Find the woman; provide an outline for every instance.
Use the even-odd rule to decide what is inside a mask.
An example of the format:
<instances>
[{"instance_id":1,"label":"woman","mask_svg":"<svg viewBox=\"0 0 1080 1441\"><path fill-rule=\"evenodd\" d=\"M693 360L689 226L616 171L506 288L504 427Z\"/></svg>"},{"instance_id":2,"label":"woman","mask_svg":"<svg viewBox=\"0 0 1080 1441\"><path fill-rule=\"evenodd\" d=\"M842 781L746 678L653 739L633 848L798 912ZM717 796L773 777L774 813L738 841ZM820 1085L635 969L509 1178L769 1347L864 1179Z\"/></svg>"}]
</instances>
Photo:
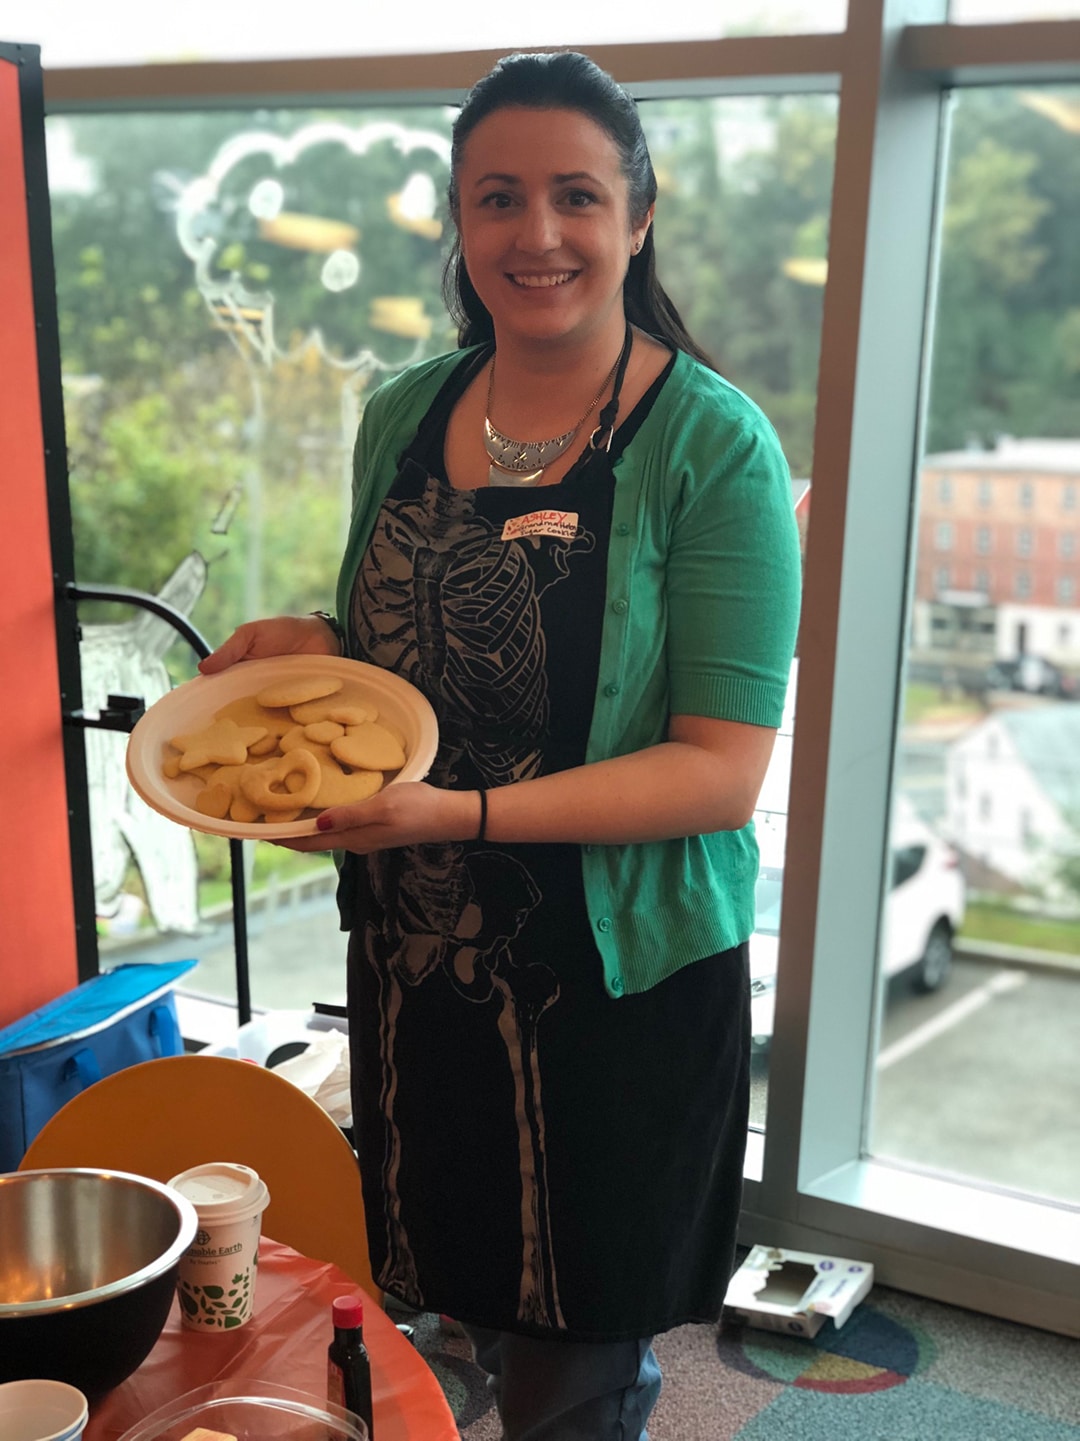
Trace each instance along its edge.
<instances>
[{"instance_id":1,"label":"woman","mask_svg":"<svg viewBox=\"0 0 1080 1441\"><path fill-rule=\"evenodd\" d=\"M458 237L448 270L462 349L391 379L368 402L357 443L354 517L338 588L338 620L284 617L241 627L202 668L287 652L347 653L400 672L427 694L440 719L440 751L427 783L392 786L367 802L322 813L319 834L294 848L344 852L340 901L347 930L354 1107L375 1277L392 1296L461 1319L489 1376L509 1439L641 1437L660 1385L650 1339L665 1328L718 1317L732 1263L748 1109L748 956L757 860L751 817L781 715L798 611L799 563L788 472L773 430L755 406L711 369L656 279L652 232L656 184L634 103L583 55L512 55L473 88L454 126L450 201Z\"/></svg>"}]
</instances>

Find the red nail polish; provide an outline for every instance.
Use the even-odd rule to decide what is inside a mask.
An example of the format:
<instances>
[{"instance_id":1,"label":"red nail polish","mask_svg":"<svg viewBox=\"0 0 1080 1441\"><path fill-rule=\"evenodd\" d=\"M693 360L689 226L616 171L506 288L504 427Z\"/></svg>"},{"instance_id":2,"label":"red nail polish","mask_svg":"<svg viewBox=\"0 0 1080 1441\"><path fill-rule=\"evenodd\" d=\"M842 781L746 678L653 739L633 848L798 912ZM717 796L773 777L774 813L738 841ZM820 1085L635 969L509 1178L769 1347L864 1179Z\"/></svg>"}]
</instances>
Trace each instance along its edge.
<instances>
[{"instance_id":1,"label":"red nail polish","mask_svg":"<svg viewBox=\"0 0 1080 1441\"><path fill-rule=\"evenodd\" d=\"M316 825L318 830L322 831L326 831L332 828L332 822L329 816L324 813L316 817Z\"/></svg>"}]
</instances>

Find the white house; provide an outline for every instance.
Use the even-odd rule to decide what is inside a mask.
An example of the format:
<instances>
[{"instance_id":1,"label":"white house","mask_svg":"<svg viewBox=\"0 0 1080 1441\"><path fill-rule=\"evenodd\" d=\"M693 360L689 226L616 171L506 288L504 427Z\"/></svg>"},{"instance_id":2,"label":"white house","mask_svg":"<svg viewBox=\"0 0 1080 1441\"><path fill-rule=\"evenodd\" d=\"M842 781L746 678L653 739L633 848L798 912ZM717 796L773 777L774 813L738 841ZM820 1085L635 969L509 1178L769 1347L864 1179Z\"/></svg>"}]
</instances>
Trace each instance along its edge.
<instances>
[{"instance_id":1,"label":"white house","mask_svg":"<svg viewBox=\"0 0 1080 1441\"><path fill-rule=\"evenodd\" d=\"M1000 710L969 730L948 748L946 759L946 813L944 829L949 839L962 851L1025 888L1053 897L1061 893L1053 878L1054 858L1080 845L1080 704L1050 703Z\"/></svg>"}]
</instances>

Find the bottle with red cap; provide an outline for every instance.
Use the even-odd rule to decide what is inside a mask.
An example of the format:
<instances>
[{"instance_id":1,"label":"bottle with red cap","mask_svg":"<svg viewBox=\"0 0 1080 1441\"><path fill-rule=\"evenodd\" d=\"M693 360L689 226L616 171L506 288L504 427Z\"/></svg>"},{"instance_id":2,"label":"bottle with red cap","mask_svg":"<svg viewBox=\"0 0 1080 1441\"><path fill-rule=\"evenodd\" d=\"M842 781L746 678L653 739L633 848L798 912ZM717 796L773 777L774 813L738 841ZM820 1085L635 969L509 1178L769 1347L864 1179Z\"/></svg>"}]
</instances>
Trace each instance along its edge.
<instances>
[{"instance_id":1,"label":"bottle with red cap","mask_svg":"<svg viewBox=\"0 0 1080 1441\"><path fill-rule=\"evenodd\" d=\"M357 1295L342 1295L332 1302L334 1337L328 1348L328 1400L358 1415L367 1425L369 1437L374 1438L370 1362L363 1336L363 1299Z\"/></svg>"}]
</instances>

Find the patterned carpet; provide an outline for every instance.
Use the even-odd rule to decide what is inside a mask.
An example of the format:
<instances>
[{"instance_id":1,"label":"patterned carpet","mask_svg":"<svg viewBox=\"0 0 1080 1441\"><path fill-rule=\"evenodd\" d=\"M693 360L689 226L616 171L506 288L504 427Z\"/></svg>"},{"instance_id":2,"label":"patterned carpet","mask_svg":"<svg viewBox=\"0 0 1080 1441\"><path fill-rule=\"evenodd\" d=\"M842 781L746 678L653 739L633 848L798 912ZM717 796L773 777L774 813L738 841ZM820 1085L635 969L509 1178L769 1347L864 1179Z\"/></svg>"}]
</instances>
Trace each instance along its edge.
<instances>
[{"instance_id":1,"label":"patterned carpet","mask_svg":"<svg viewBox=\"0 0 1080 1441\"><path fill-rule=\"evenodd\" d=\"M688 1326L658 1337L655 1347L664 1375L664 1387L650 1426L650 1441L919 1441L1080 1441L1080 1342L876 1287L839 1332L829 1321L817 1337L809 1341L756 1330ZM441 1380L461 1429L462 1441L500 1441L500 1426L464 1339L447 1334L434 1316L414 1317L416 1343Z\"/></svg>"}]
</instances>

